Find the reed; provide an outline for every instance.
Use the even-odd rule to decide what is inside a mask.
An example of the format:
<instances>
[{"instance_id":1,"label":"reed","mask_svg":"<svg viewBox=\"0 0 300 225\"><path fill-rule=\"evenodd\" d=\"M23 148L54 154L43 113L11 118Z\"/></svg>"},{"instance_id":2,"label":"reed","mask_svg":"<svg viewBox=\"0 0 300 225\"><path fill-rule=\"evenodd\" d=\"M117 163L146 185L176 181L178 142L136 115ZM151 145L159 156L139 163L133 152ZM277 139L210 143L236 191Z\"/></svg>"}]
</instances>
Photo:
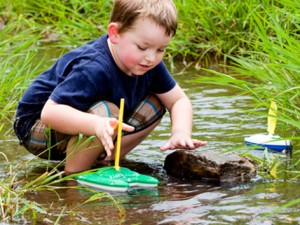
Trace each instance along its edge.
<instances>
[{"instance_id":1,"label":"reed","mask_svg":"<svg viewBox=\"0 0 300 225\"><path fill-rule=\"evenodd\" d=\"M255 27L253 15L258 14L263 18L268 18L267 12L272 12L275 6L286 4L279 1L264 0L238 1L227 0L225 1L207 0L195 1L197 0L188 1L174 0L179 12L179 28L177 34L170 46L166 55L170 62L174 64L174 59L186 60L187 61L192 60L202 64L206 64L221 58L226 62L228 55L243 55L245 51L251 48L250 44L256 37L252 35ZM3 11L8 12L2 17L6 20L13 17L22 15L25 23L29 21L30 25L39 30L37 32L43 35L43 41L59 42L60 47L61 45L72 47L80 45L87 41L94 39L105 33L112 5L112 1L99 0L87 2L83 0L65 1L53 0L38 1L28 0L12 0L8 6L3 6Z\"/></svg>"},{"instance_id":2,"label":"reed","mask_svg":"<svg viewBox=\"0 0 300 225\"><path fill-rule=\"evenodd\" d=\"M25 85L27 86L34 75L39 74L42 61L42 59L39 64L34 65L32 62L37 51L29 48L40 38L36 35L32 35L35 31L29 29L23 31L19 30L21 17L16 19L18 20L8 22L5 27L1 30L0 35L0 83L1 87L0 92L0 121L3 123L11 123L13 115L15 111L17 102L24 91ZM18 33L15 33L17 29Z\"/></svg>"},{"instance_id":3,"label":"reed","mask_svg":"<svg viewBox=\"0 0 300 225\"><path fill-rule=\"evenodd\" d=\"M290 165L292 169L290 174L294 174L297 176L299 169L299 144L300 134L299 136L300 127L299 118L300 90L298 85L300 76L300 54L298 50L300 46L299 25L299 18L295 15L299 14L300 10L296 2L285 1L276 1L282 3L278 6L274 7L273 11L266 12L267 17L258 13L252 14L253 24L253 35L255 38L249 44L251 50L245 51L244 56L228 56L232 61L229 67L231 72L230 74L224 74L209 70L213 76L199 78L197 82L206 82L225 85L229 85L240 90L240 94L251 96L255 102L253 109L249 109L248 113L267 117L267 110L272 99L277 103L278 109L278 113L277 117L278 121L276 133L287 139L291 139L294 144L293 159ZM268 172L277 173L281 173L286 166L279 167L277 163L285 164L284 160L273 159L277 162L268 162L270 166ZM266 166L266 162L262 160L261 163Z\"/></svg>"},{"instance_id":4,"label":"reed","mask_svg":"<svg viewBox=\"0 0 300 225\"><path fill-rule=\"evenodd\" d=\"M35 26L43 36L42 37L42 42L53 42L51 43L59 42L59 46L67 45L72 47L83 44L83 42L89 41L98 37L102 34L106 32L106 27L109 19L109 15L112 3L112 2L103 0L95 1L74 0L74 1L47 0L43 1L25 0L12 0L10 9L13 14L23 15L25 20L31 20Z\"/></svg>"},{"instance_id":5,"label":"reed","mask_svg":"<svg viewBox=\"0 0 300 225\"><path fill-rule=\"evenodd\" d=\"M0 221L2 222L9 223L18 222L18 224L24 223L37 224L47 218L55 219L57 225L62 216L63 213L74 214L76 209L91 202L100 201L107 198L122 214L123 209L119 205L109 193L100 192L81 186L65 185L65 182L73 179L75 175L63 176L63 172L59 170L60 164L53 166L48 165L48 169L44 173L33 176L32 169L36 167L36 158L25 161L14 162L9 160L4 153L0 152L0 157L5 159L6 166L2 166L0 180ZM67 206L68 205L61 207L61 212L58 216L50 209L51 205L45 206L33 201L27 200L28 196L41 191L50 191L55 192L59 200L59 195L58 190L68 189L72 189L72 188L90 193L89 198L83 202L71 207ZM83 174L90 172L90 170L82 173Z\"/></svg>"},{"instance_id":6,"label":"reed","mask_svg":"<svg viewBox=\"0 0 300 225\"><path fill-rule=\"evenodd\" d=\"M264 113L256 109L269 107L269 100L274 98L280 109L278 119L281 133L288 133L293 140L298 140L299 124L299 88L297 84L299 79L299 16L299 7L297 2L290 0L276 0L224 1L207 0L195 1L183 1L175 0L179 13L179 28L177 34L167 51L166 56L173 68L180 58L186 65L192 60L197 68L210 63L215 60L230 63L231 74L222 74L212 71L216 76L201 78L196 82L208 82L233 86L241 90L241 94L251 95L256 101L256 105L251 113L262 114ZM30 82L47 64L42 60L36 63L38 49L49 47L44 42L51 42L51 47L56 46L63 48L72 48L97 37L106 32L106 27L112 2L103 0L87 2L83 0L77 0L64 2L57 0L51 1L13 0L8 4L0 5L1 12L0 17L2 22L0 37L1 68L0 75L1 88L0 93L0 121L12 123L14 111L18 100L24 90Z\"/></svg>"},{"instance_id":7,"label":"reed","mask_svg":"<svg viewBox=\"0 0 300 225\"><path fill-rule=\"evenodd\" d=\"M211 0L175 0L179 13L179 29L166 54L167 59L173 68L179 63L178 59L187 65L191 60L198 69L215 61L230 65L231 74L226 74L210 71L212 75L208 77L201 77L195 81L201 83L206 82L232 86L240 90L242 94L252 96L255 101L254 109L249 109L248 113L268 116L259 109L268 109L270 99L274 99L279 107L278 121L279 133L297 142L300 138L299 132L300 124L298 120L300 116L299 78L300 74L299 51L299 2L292 0L259 0L239 1L227 0L223 1ZM75 0L71 1L49 0L42 1L28 0L12 0L0 5L0 122L1 120L0 132L10 126L3 126L3 122L8 124L12 123L17 102L32 79L50 64L38 54L40 49L50 47L67 48L73 48L95 38L105 33L111 7L113 1L99 0L95 1ZM7 159L7 170L0 178L1 189L0 204L2 220L7 221L22 217L30 211L32 218L37 218L38 213L44 214L46 209L36 203L26 200L25 194L32 191L45 190L55 190L57 182L63 181L55 170L51 170L40 175L35 179L29 180L18 171L24 171L31 166L31 162L25 162L21 164L14 164ZM273 177L284 170L280 168L280 160L267 157L267 161L261 162L265 168ZM300 162L299 157L295 157L289 172L298 178ZM296 156L300 153L296 144L294 152ZM12 130L8 128L7 135Z\"/></svg>"}]
</instances>

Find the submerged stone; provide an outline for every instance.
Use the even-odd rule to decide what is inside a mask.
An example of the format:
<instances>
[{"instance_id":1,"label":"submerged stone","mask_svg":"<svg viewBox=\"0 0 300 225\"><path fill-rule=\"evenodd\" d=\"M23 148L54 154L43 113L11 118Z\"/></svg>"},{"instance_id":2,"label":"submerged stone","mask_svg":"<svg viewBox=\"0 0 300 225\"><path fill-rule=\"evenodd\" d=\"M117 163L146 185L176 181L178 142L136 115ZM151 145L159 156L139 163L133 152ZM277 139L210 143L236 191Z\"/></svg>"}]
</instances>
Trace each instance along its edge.
<instances>
[{"instance_id":1,"label":"submerged stone","mask_svg":"<svg viewBox=\"0 0 300 225\"><path fill-rule=\"evenodd\" d=\"M206 150L194 150L177 150L166 157L164 165L164 169L168 172L167 173L175 177L188 179L195 180L204 180L222 184L229 184L242 183L249 182L256 174L256 169L254 164L248 159L237 154L232 152L228 153L223 153L218 151Z\"/></svg>"}]
</instances>

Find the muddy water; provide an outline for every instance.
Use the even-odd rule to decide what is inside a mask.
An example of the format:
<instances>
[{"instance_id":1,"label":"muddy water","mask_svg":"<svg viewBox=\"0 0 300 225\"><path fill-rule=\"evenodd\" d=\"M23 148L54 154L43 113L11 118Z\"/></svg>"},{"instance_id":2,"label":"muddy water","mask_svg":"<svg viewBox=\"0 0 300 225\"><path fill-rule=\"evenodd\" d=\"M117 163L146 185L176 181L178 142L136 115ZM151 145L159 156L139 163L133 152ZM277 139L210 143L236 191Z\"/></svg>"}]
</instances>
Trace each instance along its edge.
<instances>
[{"instance_id":1,"label":"muddy water","mask_svg":"<svg viewBox=\"0 0 300 225\"><path fill-rule=\"evenodd\" d=\"M216 186L198 181L190 181L174 178L167 175L163 169L164 157L173 151L160 152L159 148L170 135L170 124L168 114L157 129L140 145L128 155L126 160L120 164L129 168L133 168L141 173L151 175L160 179L160 184L157 188L145 189L133 189L125 193L108 193L113 197L114 201L106 195L99 201L80 205L91 196L90 192L71 188L74 183L65 183L70 188L53 192L45 191L26 196L30 200L36 201L46 207L50 207L49 214L45 218L41 218L40 224L53 224L65 205L66 207L59 224L174 224L264 224L268 225L275 224L300 224L300 209L298 205L282 210L264 219L264 215L271 212L281 205L296 198L300 198L300 182L280 180L267 180L258 176L249 183L240 185L227 186ZM175 78L184 89L192 101L195 113L194 124L194 137L209 141L209 145L201 149L218 150L230 150L243 146L243 140L246 135L265 132L267 122L261 118L247 117L245 111L253 106L249 97L239 96L237 92L227 87L187 82L195 77L199 72L190 70L187 74L175 75ZM14 137L6 138L2 137L0 143L0 151L4 152L10 160L26 160L33 157L18 145ZM46 167L43 161L37 159L36 168L32 169L32 173L42 173ZM5 161L1 158L3 166Z\"/></svg>"}]
</instances>

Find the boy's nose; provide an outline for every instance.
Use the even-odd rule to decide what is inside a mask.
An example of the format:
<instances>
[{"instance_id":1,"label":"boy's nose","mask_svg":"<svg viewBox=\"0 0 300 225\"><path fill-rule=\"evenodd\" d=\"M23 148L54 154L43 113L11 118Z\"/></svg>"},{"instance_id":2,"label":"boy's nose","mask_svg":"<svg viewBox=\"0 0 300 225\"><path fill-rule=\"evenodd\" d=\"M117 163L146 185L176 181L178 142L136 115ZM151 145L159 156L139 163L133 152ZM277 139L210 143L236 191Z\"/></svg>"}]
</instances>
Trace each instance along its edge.
<instances>
[{"instance_id":1,"label":"boy's nose","mask_svg":"<svg viewBox=\"0 0 300 225\"><path fill-rule=\"evenodd\" d=\"M154 62L156 58L156 56L155 52L151 51L148 51L145 58L146 60L146 61L150 62Z\"/></svg>"}]
</instances>

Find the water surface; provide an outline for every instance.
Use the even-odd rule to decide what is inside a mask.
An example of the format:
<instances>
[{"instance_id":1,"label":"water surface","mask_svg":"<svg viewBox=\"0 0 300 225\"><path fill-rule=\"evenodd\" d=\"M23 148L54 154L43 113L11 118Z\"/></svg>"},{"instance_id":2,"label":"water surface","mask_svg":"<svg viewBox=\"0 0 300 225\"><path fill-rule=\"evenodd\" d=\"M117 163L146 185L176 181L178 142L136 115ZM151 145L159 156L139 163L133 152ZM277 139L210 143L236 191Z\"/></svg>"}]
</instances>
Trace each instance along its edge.
<instances>
[{"instance_id":1,"label":"water surface","mask_svg":"<svg viewBox=\"0 0 300 225\"><path fill-rule=\"evenodd\" d=\"M160 152L159 148L170 135L170 124L169 117L167 114L155 131L141 144L128 155L126 160L121 165L158 178L161 182L157 188L145 189L133 189L125 193L109 193L115 200L115 204L108 198L104 197L101 201L80 205L92 195L88 192L71 188L54 192L47 191L29 194L27 198L50 208L49 215L41 219L40 224L53 224L65 205L67 206L59 224L173 224L254 224L264 224L268 225L275 224L300 224L300 210L298 205L280 211L263 219L264 215L271 212L281 205L296 198L300 198L300 185L299 181L271 180L264 179L257 175L250 183L230 186L215 186L199 181L191 181L172 177L166 174L163 168L164 158L173 151ZM228 87L189 82L201 73L197 71L188 71L186 74L173 75L192 100L195 115L193 132L194 138L208 141L209 145L198 150L231 150L244 145L243 141L245 136L253 134L266 132L266 122L263 118L248 116L245 111L254 106L250 98L238 95L238 92ZM2 136L0 142L0 151L5 153L10 160L24 161L33 157L20 146L14 136L7 138ZM31 173L41 174L46 170L45 162L37 159L36 168L30 168ZM8 164L1 157L2 165ZM66 183L69 187L75 183Z\"/></svg>"}]
</instances>

